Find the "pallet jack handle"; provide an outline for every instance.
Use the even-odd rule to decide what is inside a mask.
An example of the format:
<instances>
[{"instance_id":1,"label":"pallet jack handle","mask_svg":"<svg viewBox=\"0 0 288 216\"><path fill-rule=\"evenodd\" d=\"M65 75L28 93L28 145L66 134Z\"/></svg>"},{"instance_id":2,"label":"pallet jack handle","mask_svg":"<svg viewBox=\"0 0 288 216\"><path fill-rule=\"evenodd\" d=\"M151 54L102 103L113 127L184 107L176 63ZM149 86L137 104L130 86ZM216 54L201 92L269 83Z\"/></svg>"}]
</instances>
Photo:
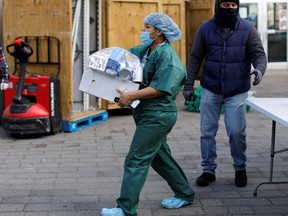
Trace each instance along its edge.
<instances>
[{"instance_id":1,"label":"pallet jack handle","mask_svg":"<svg viewBox=\"0 0 288 216\"><path fill-rule=\"evenodd\" d=\"M8 45L6 48L7 52L14 57L19 60L20 64L20 68L19 79L16 92L16 96L13 97L13 102L19 104L23 103L24 102L22 99L22 94L24 87L24 82L26 66L28 59L33 53L33 49L32 48L29 44L24 41L20 39L16 39L13 44ZM11 47L14 47L14 51L11 50Z\"/></svg>"},{"instance_id":2,"label":"pallet jack handle","mask_svg":"<svg viewBox=\"0 0 288 216\"><path fill-rule=\"evenodd\" d=\"M19 63L27 63L29 57L33 54L33 50L31 46L27 43L24 41L20 39L16 39L13 44L8 45L6 48L8 53L13 56L21 62ZM14 51L11 51L11 47L14 47Z\"/></svg>"}]
</instances>

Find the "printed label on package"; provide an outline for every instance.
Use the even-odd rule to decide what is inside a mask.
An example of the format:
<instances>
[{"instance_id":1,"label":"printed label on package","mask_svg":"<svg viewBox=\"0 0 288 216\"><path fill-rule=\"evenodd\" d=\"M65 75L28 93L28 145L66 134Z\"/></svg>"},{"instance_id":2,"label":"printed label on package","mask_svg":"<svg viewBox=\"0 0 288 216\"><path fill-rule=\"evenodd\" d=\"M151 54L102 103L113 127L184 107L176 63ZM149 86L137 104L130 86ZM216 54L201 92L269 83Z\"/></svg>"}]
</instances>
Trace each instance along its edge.
<instances>
[{"instance_id":1,"label":"printed label on package","mask_svg":"<svg viewBox=\"0 0 288 216\"><path fill-rule=\"evenodd\" d=\"M89 67L94 69L97 70L104 72L106 68L107 64L107 59L104 58L100 56L96 55L93 55L89 56Z\"/></svg>"}]
</instances>

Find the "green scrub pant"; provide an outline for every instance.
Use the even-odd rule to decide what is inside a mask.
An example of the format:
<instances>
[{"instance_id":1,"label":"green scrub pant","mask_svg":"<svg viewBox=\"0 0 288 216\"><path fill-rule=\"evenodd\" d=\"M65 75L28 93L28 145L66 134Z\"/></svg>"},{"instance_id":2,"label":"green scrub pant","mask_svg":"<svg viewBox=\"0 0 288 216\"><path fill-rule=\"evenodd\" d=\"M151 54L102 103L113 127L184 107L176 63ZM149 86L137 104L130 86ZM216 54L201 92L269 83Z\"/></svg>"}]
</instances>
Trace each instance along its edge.
<instances>
[{"instance_id":1,"label":"green scrub pant","mask_svg":"<svg viewBox=\"0 0 288 216\"><path fill-rule=\"evenodd\" d=\"M134 119L136 123L136 129L129 152L126 158L124 166L124 173L123 177L120 197L117 200L118 206L124 211L127 216L136 216L139 200L140 192L143 187L148 174L149 168L150 166L161 176L165 179L177 198L178 198L192 202L194 198L194 192L190 187L187 179L183 171L171 155L170 149L166 141L167 135L172 129L176 122L177 116L177 112L169 112L155 111L141 114L134 114Z\"/></svg>"}]
</instances>

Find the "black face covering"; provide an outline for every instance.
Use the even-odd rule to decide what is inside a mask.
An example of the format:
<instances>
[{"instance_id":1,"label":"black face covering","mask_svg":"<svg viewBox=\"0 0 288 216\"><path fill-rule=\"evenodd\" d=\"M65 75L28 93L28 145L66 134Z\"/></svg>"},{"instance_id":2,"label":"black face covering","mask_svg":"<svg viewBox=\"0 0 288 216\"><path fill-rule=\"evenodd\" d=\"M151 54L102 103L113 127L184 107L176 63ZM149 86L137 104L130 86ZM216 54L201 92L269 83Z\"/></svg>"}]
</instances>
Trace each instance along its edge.
<instances>
[{"instance_id":1,"label":"black face covering","mask_svg":"<svg viewBox=\"0 0 288 216\"><path fill-rule=\"evenodd\" d=\"M219 8L219 13L221 20L222 25L226 28L233 27L235 24L237 20L239 15L238 10L239 9L229 9Z\"/></svg>"},{"instance_id":2,"label":"black face covering","mask_svg":"<svg viewBox=\"0 0 288 216\"><path fill-rule=\"evenodd\" d=\"M239 16L239 6L237 9L233 9L229 8L228 9L220 8L219 1L220 0L216 0L215 3L215 17L218 24L226 28L230 28L234 27L235 23L236 23ZM220 1L223 2L225 1ZM234 2L236 1L231 1ZM237 4L239 5L238 2Z\"/></svg>"}]
</instances>

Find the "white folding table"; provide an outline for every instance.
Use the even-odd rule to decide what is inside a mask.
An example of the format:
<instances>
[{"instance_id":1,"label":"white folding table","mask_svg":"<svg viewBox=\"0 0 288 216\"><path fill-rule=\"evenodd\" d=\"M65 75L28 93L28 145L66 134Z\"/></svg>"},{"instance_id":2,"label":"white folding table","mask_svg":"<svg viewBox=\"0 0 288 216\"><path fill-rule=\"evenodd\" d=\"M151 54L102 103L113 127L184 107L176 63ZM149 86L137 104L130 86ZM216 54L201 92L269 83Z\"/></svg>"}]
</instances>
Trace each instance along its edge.
<instances>
[{"instance_id":1,"label":"white folding table","mask_svg":"<svg viewBox=\"0 0 288 216\"><path fill-rule=\"evenodd\" d=\"M264 184L284 184L288 183L288 179L287 181L273 181L273 176L274 158L275 154L281 153L287 151L288 151L288 148L276 151L275 150L275 143L276 127L276 123L279 123L284 126L288 128L288 98L262 98L250 97L245 100L245 103L251 107L264 115L268 117L272 120L272 134L271 141L270 164L270 173L269 180L267 181L262 182L257 185L254 191L254 196L257 196L257 191L260 186Z\"/></svg>"}]
</instances>

